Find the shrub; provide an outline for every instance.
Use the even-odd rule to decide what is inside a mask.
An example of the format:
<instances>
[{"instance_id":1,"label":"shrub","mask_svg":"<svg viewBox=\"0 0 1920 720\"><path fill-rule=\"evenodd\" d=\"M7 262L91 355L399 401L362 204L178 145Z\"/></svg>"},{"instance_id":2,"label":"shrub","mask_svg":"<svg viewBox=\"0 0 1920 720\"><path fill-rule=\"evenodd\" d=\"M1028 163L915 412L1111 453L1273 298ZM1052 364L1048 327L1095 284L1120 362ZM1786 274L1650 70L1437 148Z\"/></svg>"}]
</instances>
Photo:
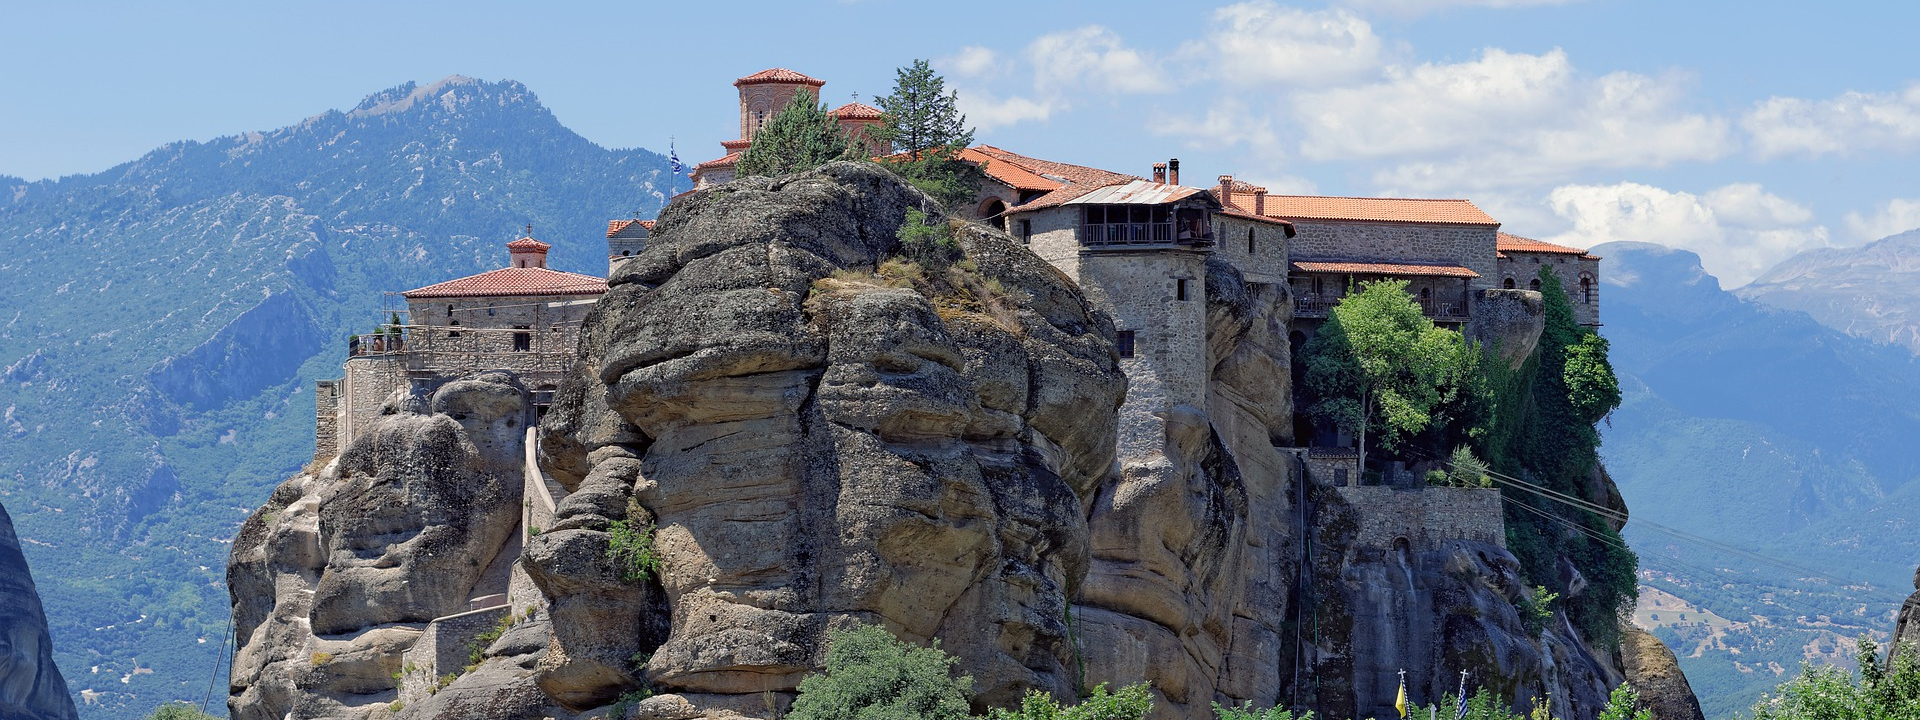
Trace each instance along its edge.
<instances>
[{"instance_id":1,"label":"shrub","mask_svg":"<svg viewBox=\"0 0 1920 720\"><path fill-rule=\"evenodd\" d=\"M901 641L879 626L863 625L831 633L825 673L804 678L787 720L960 720L970 717L966 696L974 683L970 676L953 676L953 666L958 660L940 650L937 641L932 647L920 648Z\"/></svg>"},{"instance_id":2,"label":"shrub","mask_svg":"<svg viewBox=\"0 0 1920 720\"><path fill-rule=\"evenodd\" d=\"M1844 669L1829 665L1804 665L1799 675L1782 684L1752 707L1753 720L1826 720L1832 718L1855 720L1903 720L1920 716L1920 654L1912 644L1904 644L1891 651L1891 659L1881 658L1876 643L1862 636L1857 642L1858 677Z\"/></svg>"},{"instance_id":3,"label":"shrub","mask_svg":"<svg viewBox=\"0 0 1920 720\"><path fill-rule=\"evenodd\" d=\"M928 214L918 209L909 209L897 232L898 239L901 243L903 256L924 267L943 268L960 257L959 247L954 238L951 224L942 220L930 220Z\"/></svg>"},{"instance_id":4,"label":"shrub","mask_svg":"<svg viewBox=\"0 0 1920 720\"><path fill-rule=\"evenodd\" d=\"M1547 624L1554 615L1552 605L1559 597L1557 593L1549 592L1542 586L1536 586L1529 591L1523 591L1520 600L1516 605L1523 626L1529 634L1537 637L1544 632Z\"/></svg>"},{"instance_id":5,"label":"shrub","mask_svg":"<svg viewBox=\"0 0 1920 720\"><path fill-rule=\"evenodd\" d=\"M630 502L629 518L612 522L607 532L610 556L620 565L623 579L630 582L642 582L659 573L662 564L654 549L654 526L650 523L637 523L632 518L640 510Z\"/></svg>"},{"instance_id":6,"label":"shrub","mask_svg":"<svg viewBox=\"0 0 1920 720\"><path fill-rule=\"evenodd\" d=\"M216 720L216 716L203 712L195 706L184 702L173 702L160 707L147 717L147 720Z\"/></svg>"},{"instance_id":7,"label":"shrub","mask_svg":"<svg viewBox=\"0 0 1920 720\"><path fill-rule=\"evenodd\" d=\"M1263 710L1254 710L1250 701L1238 707L1228 706L1222 706L1216 702L1212 704L1215 715L1218 720L1313 720L1314 714L1310 711L1296 717L1291 711L1276 706Z\"/></svg>"},{"instance_id":8,"label":"shrub","mask_svg":"<svg viewBox=\"0 0 1920 720\"><path fill-rule=\"evenodd\" d=\"M992 709L988 716L989 720L1141 720L1152 710L1153 704L1150 686L1144 682L1121 688L1119 693L1109 694L1104 682L1079 704L1071 706L1060 706L1048 694L1038 691L1028 691L1019 710Z\"/></svg>"},{"instance_id":9,"label":"shrub","mask_svg":"<svg viewBox=\"0 0 1920 720\"><path fill-rule=\"evenodd\" d=\"M315 652L310 655L310 661L312 666L317 667L322 666L330 662L334 657L331 653L325 652Z\"/></svg>"}]
</instances>

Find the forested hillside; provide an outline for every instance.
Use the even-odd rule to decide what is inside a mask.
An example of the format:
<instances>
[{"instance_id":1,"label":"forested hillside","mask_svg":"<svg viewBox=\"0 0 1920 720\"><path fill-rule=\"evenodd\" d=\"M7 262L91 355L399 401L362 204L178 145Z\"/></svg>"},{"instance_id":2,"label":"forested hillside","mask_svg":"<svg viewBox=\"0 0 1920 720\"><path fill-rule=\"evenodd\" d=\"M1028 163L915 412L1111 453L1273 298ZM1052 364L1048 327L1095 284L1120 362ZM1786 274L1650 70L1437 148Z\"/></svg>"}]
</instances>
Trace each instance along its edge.
<instances>
[{"instance_id":1,"label":"forested hillside","mask_svg":"<svg viewBox=\"0 0 1920 720\"><path fill-rule=\"evenodd\" d=\"M32 183L0 177L0 267L11 288L0 300L0 497L12 511L46 603L60 662L87 718L138 717L164 700L204 696L228 620L224 567L232 536L248 512L312 453L313 379L337 376L346 334L375 326L393 304L384 294L504 264L502 245L531 224L561 269L602 273L606 219L655 213L671 189L665 158L644 150L606 150L570 132L521 84L454 77L423 87L407 84L371 96L349 112L329 111L282 129L166 146L103 173Z\"/></svg>"}]
</instances>

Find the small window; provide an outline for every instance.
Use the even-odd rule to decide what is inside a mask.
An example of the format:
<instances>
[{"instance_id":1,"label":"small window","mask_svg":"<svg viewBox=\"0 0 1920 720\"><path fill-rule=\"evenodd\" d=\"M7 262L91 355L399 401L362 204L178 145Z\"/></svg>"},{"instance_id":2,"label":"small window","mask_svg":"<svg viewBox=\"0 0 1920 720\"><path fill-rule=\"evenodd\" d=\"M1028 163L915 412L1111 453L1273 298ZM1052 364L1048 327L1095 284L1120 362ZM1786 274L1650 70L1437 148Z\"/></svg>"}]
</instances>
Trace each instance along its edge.
<instances>
[{"instance_id":1,"label":"small window","mask_svg":"<svg viewBox=\"0 0 1920 720\"><path fill-rule=\"evenodd\" d=\"M1023 244L1030 244L1032 232L1032 221L1029 219L1021 219L1019 222L1019 236Z\"/></svg>"},{"instance_id":2,"label":"small window","mask_svg":"<svg viewBox=\"0 0 1920 720\"><path fill-rule=\"evenodd\" d=\"M1129 358L1134 357L1135 351L1135 331L1131 330L1123 330L1117 332L1116 339L1116 346L1119 356L1123 358Z\"/></svg>"},{"instance_id":3,"label":"small window","mask_svg":"<svg viewBox=\"0 0 1920 720\"><path fill-rule=\"evenodd\" d=\"M1533 291L1539 291L1541 288L1541 284L1540 279L1536 278L1531 280L1529 284L1529 289Z\"/></svg>"},{"instance_id":4,"label":"small window","mask_svg":"<svg viewBox=\"0 0 1920 720\"><path fill-rule=\"evenodd\" d=\"M1516 289L1516 284L1514 278L1508 277L1503 282L1504 289Z\"/></svg>"},{"instance_id":5,"label":"small window","mask_svg":"<svg viewBox=\"0 0 1920 720\"><path fill-rule=\"evenodd\" d=\"M449 322L449 326L456 329L451 330L447 333L449 338L457 338L462 336L462 334L457 328L462 324L457 320L453 320Z\"/></svg>"},{"instance_id":6,"label":"small window","mask_svg":"<svg viewBox=\"0 0 1920 720\"><path fill-rule=\"evenodd\" d=\"M452 317L454 313L455 307L453 304L448 304L446 307L446 317Z\"/></svg>"},{"instance_id":7,"label":"small window","mask_svg":"<svg viewBox=\"0 0 1920 720\"><path fill-rule=\"evenodd\" d=\"M1176 279L1176 300L1185 301L1189 299L1188 294L1188 279Z\"/></svg>"},{"instance_id":8,"label":"small window","mask_svg":"<svg viewBox=\"0 0 1920 720\"><path fill-rule=\"evenodd\" d=\"M1334 475L1335 485L1343 487L1348 485L1349 479L1347 468L1335 468Z\"/></svg>"},{"instance_id":9,"label":"small window","mask_svg":"<svg viewBox=\"0 0 1920 720\"><path fill-rule=\"evenodd\" d=\"M531 350L531 344L532 332L515 332L513 335L514 351L526 352ZM516 325L514 328L521 331L530 330L529 326L523 325Z\"/></svg>"},{"instance_id":10,"label":"small window","mask_svg":"<svg viewBox=\"0 0 1920 720\"><path fill-rule=\"evenodd\" d=\"M1531 262L1535 264L1540 264L1540 258L1536 256L1530 258Z\"/></svg>"},{"instance_id":11,"label":"small window","mask_svg":"<svg viewBox=\"0 0 1920 720\"><path fill-rule=\"evenodd\" d=\"M489 305L488 310L488 316L495 316L495 309L493 305Z\"/></svg>"},{"instance_id":12,"label":"small window","mask_svg":"<svg viewBox=\"0 0 1920 720\"><path fill-rule=\"evenodd\" d=\"M1251 255L1255 254L1255 231L1249 227L1247 234L1247 253Z\"/></svg>"}]
</instances>

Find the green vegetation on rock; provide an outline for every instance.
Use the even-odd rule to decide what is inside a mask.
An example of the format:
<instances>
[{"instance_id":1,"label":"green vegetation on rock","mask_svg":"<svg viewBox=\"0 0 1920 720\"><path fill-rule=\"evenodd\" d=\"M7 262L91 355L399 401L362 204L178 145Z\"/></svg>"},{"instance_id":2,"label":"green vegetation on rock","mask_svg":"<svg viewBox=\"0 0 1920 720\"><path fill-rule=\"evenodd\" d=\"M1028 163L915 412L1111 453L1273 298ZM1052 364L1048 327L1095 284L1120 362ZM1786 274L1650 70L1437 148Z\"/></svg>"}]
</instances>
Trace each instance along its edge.
<instances>
[{"instance_id":1,"label":"green vegetation on rock","mask_svg":"<svg viewBox=\"0 0 1920 720\"><path fill-rule=\"evenodd\" d=\"M1752 720L1910 720L1920 717L1920 651L1908 644L1890 651L1891 659L1883 658L1876 643L1864 636L1856 641L1857 674L1831 664L1804 664L1799 675L1786 681L1752 707Z\"/></svg>"},{"instance_id":2,"label":"green vegetation on rock","mask_svg":"<svg viewBox=\"0 0 1920 720\"><path fill-rule=\"evenodd\" d=\"M952 674L958 659L940 650L937 641L932 647L920 648L896 639L883 627L863 625L831 633L825 673L804 678L787 720L959 720L969 717L967 698L974 682L970 676Z\"/></svg>"},{"instance_id":3,"label":"green vegetation on rock","mask_svg":"<svg viewBox=\"0 0 1920 720\"><path fill-rule=\"evenodd\" d=\"M753 141L736 166L738 176L775 176L810 170L831 161L864 159L864 149L844 135L838 123L807 89L796 93L786 107L777 112L753 137Z\"/></svg>"},{"instance_id":4,"label":"green vegetation on rock","mask_svg":"<svg viewBox=\"0 0 1920 720\"><path fill-rule=\"evenodd\" d=\"M922 191L949 207L956 207L973 199L982 173L979 168L960 159L960 152L973 143L973 131L957 108L957 94L945 88L944 79L932 70L927 60L917 59L908 67L899 68L893 93L876 100L887 121L874 130L875 138L888 144L897 156L888 158L884 165Z\"/></svg>"}]
</instances>

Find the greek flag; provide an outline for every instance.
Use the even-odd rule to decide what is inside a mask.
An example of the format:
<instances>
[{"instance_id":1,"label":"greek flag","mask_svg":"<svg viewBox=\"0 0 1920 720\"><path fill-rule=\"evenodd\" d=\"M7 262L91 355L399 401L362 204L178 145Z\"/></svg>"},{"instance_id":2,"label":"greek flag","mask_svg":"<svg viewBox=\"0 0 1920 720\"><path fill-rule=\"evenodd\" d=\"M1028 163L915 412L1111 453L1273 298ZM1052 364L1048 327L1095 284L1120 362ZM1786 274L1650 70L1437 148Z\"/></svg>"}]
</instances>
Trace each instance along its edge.
<instances>
[{"instance_id":1,"label":"greek flag","mask_svg":"<svg viewBox=\"0 0 1920 720\"><path fill-rule=\"evenodd\" d=\"M1463 671L1459 688L1457 706L1456 720L1464 720L1469 712L1468 698L1465 686L1466 673Z\"/></svg>"},{"instance_id":2,"label":"greek flag","mask_svg":"<svg viewBox=\"0 0 1920 720\"><path fill-rule=\"evenodd\" d=\"M670 166L673 174L678 175L683 173L684 165L677 156L677 152L670 143L670 151L669 156Z\"/></svg>"}]
</instances>

